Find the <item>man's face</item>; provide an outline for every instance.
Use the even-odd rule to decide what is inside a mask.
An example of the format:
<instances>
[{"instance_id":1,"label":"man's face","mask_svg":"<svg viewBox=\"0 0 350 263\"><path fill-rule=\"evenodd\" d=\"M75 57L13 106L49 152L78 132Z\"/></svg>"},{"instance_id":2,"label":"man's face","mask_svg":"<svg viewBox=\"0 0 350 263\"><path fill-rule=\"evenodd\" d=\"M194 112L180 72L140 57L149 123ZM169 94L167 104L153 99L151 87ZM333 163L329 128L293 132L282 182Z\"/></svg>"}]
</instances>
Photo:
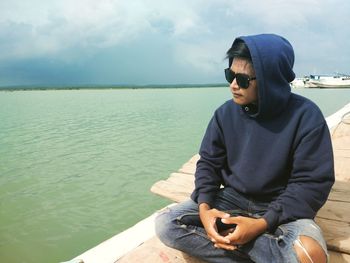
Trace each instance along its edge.
<instances>
[{"instance_id":1,"label":"man's face","mask_svg":"<svg viewBox=\"0 0 350 263\"><path fill-rule=\"evenodd\" d=\"M232 93L234 102L240 105L245 105L253 103L253 104L257 104L258 102L258 93L257 80L251 80L249 81L249 85L247 89L240 88L237 83L236 79L235 78L229 86ZM235 58L231 66L231 70L237 74L238 73L244 74L252 78L252 77L256 77L255 72L251 63L250 63L246 60L238 58Z\"/></svg>"}]
</instances>

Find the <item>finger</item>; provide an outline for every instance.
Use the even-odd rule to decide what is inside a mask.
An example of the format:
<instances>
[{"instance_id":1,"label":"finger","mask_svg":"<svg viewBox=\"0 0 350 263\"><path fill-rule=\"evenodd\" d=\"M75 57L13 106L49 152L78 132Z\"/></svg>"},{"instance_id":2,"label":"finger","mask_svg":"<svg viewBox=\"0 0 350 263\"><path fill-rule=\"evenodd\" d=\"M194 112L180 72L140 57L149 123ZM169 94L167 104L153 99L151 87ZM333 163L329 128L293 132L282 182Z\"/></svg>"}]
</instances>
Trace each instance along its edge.
<instances>
[{"instance_id":1,"label":"finger","mask_svg":"<svg viewBox=\"0 0 350 263\"><path fill-rule=\"evenodd\" d=\"M241 221L240 217L230 217L228 218L222 218L221 221L226 224L239 224Z\"/></svg>"},{"instance_id":2,"label":"finger","mask_svg":"<svg viewBox=\"0 0 350 263\"><path fill-rule=\"evenodd\" d=\"M217 243L224 243L229 244L230 242L230 240L226 237L222 236L216 232L210 232L212 233L208 233L208 235L211 239L212 242Z\"/></svg>"},{"instance_id":3,"label":"finger","mask_svg":"<svg viewBox=\"0 0 350 263\"><path fill-rule=\"evenodd\" d=\"M238 237L237 233L233 232L229 233L226 237L230 240L230 242L236 243L234 242L238 242Z\"/></svg>"},{"instance_id":4,"label":"finger","mask_svg":"<svg viewBox=\"0 0 350 263\"><path fill-rule=\"evenodd\" d=\"M240 245L245 243L244 238L242 241L242 233L238 230L236 229L235 231L227 235L227 236L225 237L229 239L231 244L233 244Z\"/></svg>"},{"instance_id":5,"label":"finger","mask_svg":"<svg viewBox=\"0 0 350 263\"><path fill-rule=\"evenodd\" d=\"M230 241L229 239L225 237L220 235L217 230L216 225L210 225L212 226L208 226L207 230L207 234L211 239L212 242L230 243Z\"/></svg>"},{"instance_id":6,"label":"finger","mask_svg":"<svg viewBox=\"0 0 350 263\"><path fill-rule=\"evenodd\" d=\"M209 237L210 237L212 242L216 243L217 242L226 243L230 243L230 240L227 238L221 235L217 232L217 230L216 226L213 226L209 227L209 228L207 233Z\"/></svg>"},{"instance_id":7,"label":"finger","mask_svg":"<svg viewBox=\"0 0 350 263\"><path fill-rule=\"evenodd\" d=\"M221 218L229 218L230 216L231 215L227 213L222 211L216 210L214 214L216 216L214 217Z\"/></svg>"},{"instance_id":8,"label":"finger","mask_svg":"<svg viewBox=\"0 0 350 263\"><path fill-rule=\"evenodd\" d=\"M213 245L217 248L226 249L224 250L229 250L233 251L233 250L237 249L237 246L230 244L216 243Z\"/></svg>"}]
</instances>

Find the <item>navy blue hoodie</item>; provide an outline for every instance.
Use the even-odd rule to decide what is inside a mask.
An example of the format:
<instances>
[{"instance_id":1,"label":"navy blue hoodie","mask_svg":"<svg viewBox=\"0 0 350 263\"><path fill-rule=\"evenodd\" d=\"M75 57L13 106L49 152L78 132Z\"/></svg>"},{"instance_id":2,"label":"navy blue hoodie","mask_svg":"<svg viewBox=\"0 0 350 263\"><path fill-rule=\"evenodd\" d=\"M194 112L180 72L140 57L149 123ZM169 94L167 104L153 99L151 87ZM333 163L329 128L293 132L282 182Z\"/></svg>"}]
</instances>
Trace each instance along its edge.
<instances>
[{"instance_id":1,"label":"navy blue hoodie","mask_svg":"<svg viewBox=\"0 0 350 263\"><path fill-rule=\"evenodd\" d=\"M195 175L195 189L191 196L194 201L211 205L220 186L231 187L245 196L258 200L268 201L270 204L263 218L267 221L270 232L280 224L302 218L314 218L317 212L326 201L334 181L334 170L332 149L329 131L325 120L319 108L311 101L301 96L291 93L289 82L293 80L295 76L292 69L294 62L294 52L289 42L280 36L271 34L263 34L254 36L240 37L248 46L257 78L258 92L258 109L253 111L249 110L250 106L243 107L229 100L216 110L208 126L200 148L200 156ZM231 67L232 60L228 63Z\"/></svg>"}]
</instances>

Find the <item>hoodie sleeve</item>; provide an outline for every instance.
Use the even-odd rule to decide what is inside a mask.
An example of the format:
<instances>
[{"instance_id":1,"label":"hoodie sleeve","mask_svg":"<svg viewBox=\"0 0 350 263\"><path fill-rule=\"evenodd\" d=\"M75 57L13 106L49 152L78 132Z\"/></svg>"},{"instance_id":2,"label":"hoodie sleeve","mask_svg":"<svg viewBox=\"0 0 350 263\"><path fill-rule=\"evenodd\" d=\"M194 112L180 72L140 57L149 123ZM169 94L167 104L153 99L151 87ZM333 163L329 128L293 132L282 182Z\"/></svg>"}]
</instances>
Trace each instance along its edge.
<instances>
[{"instance_id":1,"label":"hoodie sleeve","mask_svg":"<svg viewBox=\"0 0 350 263\"><path fill-rule=\"evenodd\" d=\"M206 203L212 206L213 201L218 190L219 190L222 183L221 175L220 171L224 165L226 158L226 149L225 147L223 133L218 121L218 115L216 111L208 126L206 132L202 141L199 153L200 157L199 161L197 162L197 166L195 174L195 189L191 196L192 199L199 204Z\"/></svg>"},{"instance_id":2,"label":"hoodie sleeve","mask_svg":"<svg viewBox=\"0 0 350 263\"><path fill-rule=\"evenodd\" d=\"M302 137L294 151L293 160L293 166L290 178L284 192L274 201L270 205L264 216L268 224L269 231L273 231L277 226L284 223L302 218L308 218L313 219L318 211L327 200L330 190L334 182L334 167L332 146L328 128L326 122L306 134Z\"/></svg>"}]
</instances>

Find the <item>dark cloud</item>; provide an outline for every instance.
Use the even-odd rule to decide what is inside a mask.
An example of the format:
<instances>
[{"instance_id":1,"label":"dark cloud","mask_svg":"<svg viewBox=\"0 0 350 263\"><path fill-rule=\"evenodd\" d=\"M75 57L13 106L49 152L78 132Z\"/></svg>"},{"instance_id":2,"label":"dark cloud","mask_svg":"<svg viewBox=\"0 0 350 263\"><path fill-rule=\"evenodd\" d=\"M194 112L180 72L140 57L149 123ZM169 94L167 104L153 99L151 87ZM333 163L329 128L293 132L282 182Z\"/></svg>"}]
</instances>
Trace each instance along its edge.
<instances>
[{"instance_id":1,"label":"dark cloud","mask_svg":"<svg viewBox=\"0 0 350 263\"><path fill-rule=\"evenodd\" d=\"M347 0L278 1L274 0L260 1L244 1L220 0L216 1L202 0L164 2L160 0L110 1L85 1L79 5L79 1L55 0L44 2L32 0L21 8L19 0L5 1L0 4L0 69L0 85L9 84L46 84L120 84L187 83L222 82L221 69L227 64L223 60L226 51L235 37L242 35L270 32L283 35L293 44L296 55L295 70L298 76L313 73L350 72L349 30L350 18L347 13L350 4Z\"/></svg>"}]
</instances>

